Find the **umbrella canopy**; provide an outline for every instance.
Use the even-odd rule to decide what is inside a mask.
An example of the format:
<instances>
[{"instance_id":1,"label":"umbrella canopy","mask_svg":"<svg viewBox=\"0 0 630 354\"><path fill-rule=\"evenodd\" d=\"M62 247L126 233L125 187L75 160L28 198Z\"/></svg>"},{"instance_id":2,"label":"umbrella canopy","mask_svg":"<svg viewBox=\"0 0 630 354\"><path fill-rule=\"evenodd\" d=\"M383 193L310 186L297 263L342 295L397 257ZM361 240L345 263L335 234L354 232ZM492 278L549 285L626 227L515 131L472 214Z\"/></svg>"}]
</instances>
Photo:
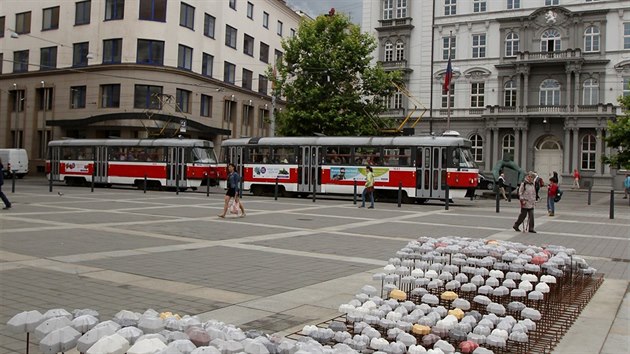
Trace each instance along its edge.
<instances>
[{"instance_id":1,"label":"umbrella canopy","mask_svg":"<svg viewBox=\"0 0 630 354\"><path fill-rule=\"evenodd\" d=\"M63 328L71 324L71 320L64 316L61 317L56 317L47 319L40 324L35 328L34 333L37 338L41 340L49 333L54 330Z\"/></svg>"},{"instance_id":2,"label":"umbrella canopy","mask_svg":"<svg viewBox=\"0 0 630 354\"><path fill-rule=\"evenodd\" d=\"M87 350L86 354L125 354L130 347L130 345L126 338L116 333L108 336L105 336L100 339L91 347Z\"/></svg>"},{"instance_id":3,"label":"umbrella canopy","mask_svg":"<svg viewBox=\"0 0 630 354\"><path fill-rule=\"evenodd\" d=\"M169 349L176 349L182 353L185 354L190 354L195 348L196 350L196 345L191 342L190 340L184 339L180 339L172 342L166 347Z\"/></svg>"},{"instance_id":4,"label":"umbrella canopy","mask_svg":"<svg viewBox=\"0 0 630 354\"><path fill-rule=\"evenodd\" d=\"M464 341L459 344L459 347L462 353L468 354L473 352L473 351L479 347L479 344L476 343L472 341Z\"/></svg>"},{"instance_id":5,"label":"umbrella canopy","mask_svg":"<svg viewBox=\"0 0 630 354\"><path fill-rule=\"evenodd\" d=\"M139 340L132 346L127 350L127 354L152 354L167 347L163 342L156 338L148 338L150 339Z\"/></svg>"},{"instance_id":6,"label":"umbrella canopy","mask_svg":"<svg viewBox=\"0 0 630 354\"><path fill-rule=\"evenodd\" d=\"M38 325L41 324L44 319L42 315L39 311L34 310L28 311L21 312L12 317L7 323L7 328L11 331L17 333L33 332Z\"/></svg>"},{"instance_id":7,"label":"umbrella canopy","mask_svg":"<svg viewBox=\"0 0 630 354\"><path fill-rule=\"evenodd\" d=\"M115 315L113 321L119 324L119 325L123 327L132 326L136 326L140 318L140 315L131 311L125 310L121 310Z\"/></svg>"},{"instance_id":8,"label":"umbrella canopy","mask_svg":"<svg viewBox=\"0 0 630 354\"><path fill-rule=\"evenodd\" d=\"M98 325L93 328L87 332L78 340L77 345L77 350L83 353L85 352L100 339L106 336L114 334L117 330L113 327L106 324L104 325Z\"/></svg>"},{"instance_id":9,"label":"umbrella canopy","mask_svg":"<svg viewBox=\"0 0 630 354\"><path fill-rule=\"evenodd\" d=\"M76 309L72 312L75 318L84 315L89 315L99 318L100 316L98 312L98 311L91 309L85 308L87 309Z\"/></svg>"},{"instance_id":10,"label":"umbrella canopy","mask_svg":"<svg viewBox=\"0 0 630 354\"><path fill-rule=\"evenodd\" d=\"M67 326L50 331L40 342L39 347L43 353L56 353L68 351L76 346L77 342L81 335L77 330L69 326Z\"/></svg>"},{"instance_id":11,"label":"umbrella canopy","mask_svg":"<svg viewBox=\"0 0 630 354\"><path fill-rule=\"evenodd\" d=\"M185 332L188 336L190 341L194 344L199 347L208 345L210 341L210 337L207 331L202 328L198 327L189 327Z\"/></svg>"},{"instance_id":12,"label":"umbrella canopy","mask_svg":"<svg viewBox=\"0 0 630 354\"><path fill-rule=\"evenodd\" d=\"M135 327L125 327L115 332L125 338L132 346L138 338L143 335L143 331Z\"/></svg>"},{"instance_id":13,"label":"umbrella canopy","mask_svg":"<svg viewBox=\"0 0 630 354\"><path fill-rule=\"evenodd\" d=\"M66 317L69 319L67 320L72 320L74 316L66 310L61 308L56 308L58 309L53 309L46 311L42 316L46 319L57 317Z\"/></svg>"},{"instance_id":14,"label":"umbrella canopy","mask_svg":"<svg viewBox=\"0 0 630 354\"><path fill-rule=\"evenodd\" d=\"M191 354L221 354L221 352L217 349L215 347L207 346L202 346L204 347L199 347L192 351Z\"/></svg>"},{"instance_id":15,"label":"umbrella canopy","mask_svg":"<svg viewBox=\"0 0 630 354\"><path fill-rule=\"evenodd\" d=\"M92 315L81 315L71 320L71 326L78 331L83 334L91 329L98 324L99 320Z\"/></svg>"},{"instance_id":16,"label":"umbrella canopy","mask_svg":"<svg viewBox=\"0 0 630 354\"><path fill-rule=\"evenodd\" d=\"M142 317L138 323L138 328L142 330L145 333L158 333L164 329L164 322L161 318L157 317Z\"/></svg>"}]
</instances>

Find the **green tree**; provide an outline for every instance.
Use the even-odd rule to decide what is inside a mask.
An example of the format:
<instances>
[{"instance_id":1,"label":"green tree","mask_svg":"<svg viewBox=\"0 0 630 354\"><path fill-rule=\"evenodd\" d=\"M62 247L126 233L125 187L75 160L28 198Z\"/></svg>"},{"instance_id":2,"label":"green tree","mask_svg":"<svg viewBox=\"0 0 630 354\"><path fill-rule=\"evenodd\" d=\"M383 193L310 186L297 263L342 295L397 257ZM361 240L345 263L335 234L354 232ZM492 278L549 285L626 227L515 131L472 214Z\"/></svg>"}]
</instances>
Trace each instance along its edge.
<instances>
[{"instance_id":1,"label":"green tree","mask_svg":"<svg viewBox=\"0 0 630 354\"><path fill-rule=\"evenodd\" d=\"M614 148L618 148L617 152L603 158L604 162L613 166L618 166L626 169L630 169L630 96L619 97L619 101L625 114L613 121L609 121L608 124L607 135L605 139L607 145Z\"/></svg>"},{"instance_id":2,"label":"green tree","mask_svg":"<svg viewBox=\"0 0 630 354\"><path fill-rule=\"evenodd\" d=\"M391 95L396 89L393 83L401 83L401 72L385 72L380 65L371 66L372 54L376 47L376 39L367 33L361 33L359 26L351 23L347 16L340 14L320 16L311 21L306 20L301 23L296 35L283 41L284 56L276 63L277 73L270 68L268 73L274 84L274 94L278 97L286 97L287 107L276 115L278 133L287 136L307 136L315 134L356 136L361 135L377 135L380 129L385 127L385 121L375 117L385 109L380 98Z\"/></svg>"}]
</instances>

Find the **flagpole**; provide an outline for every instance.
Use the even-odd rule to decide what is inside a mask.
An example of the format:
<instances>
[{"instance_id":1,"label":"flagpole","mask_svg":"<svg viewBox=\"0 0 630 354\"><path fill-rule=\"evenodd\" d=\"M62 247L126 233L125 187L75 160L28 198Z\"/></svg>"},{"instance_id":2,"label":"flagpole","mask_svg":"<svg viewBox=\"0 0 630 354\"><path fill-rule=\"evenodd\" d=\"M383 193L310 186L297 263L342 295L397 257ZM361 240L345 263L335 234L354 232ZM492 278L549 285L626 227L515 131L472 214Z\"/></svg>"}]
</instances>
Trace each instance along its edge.
<instances>
[{"instance_id":1,"label":"flagpole","mask_svg":"<svg viewBox=\"0 0 630 354\"><path fill-rule=\"evenodd\" d=\"M452 74L451 72L451 77L448 84L447 89L447 123L446 130L449 131L450 129L451 104L451 88ZM452 40L452 31L450 31L449 38L449 50L448 54L449 64L451 61L451 54L453 41Z\"/></svg>"}]
</instances>

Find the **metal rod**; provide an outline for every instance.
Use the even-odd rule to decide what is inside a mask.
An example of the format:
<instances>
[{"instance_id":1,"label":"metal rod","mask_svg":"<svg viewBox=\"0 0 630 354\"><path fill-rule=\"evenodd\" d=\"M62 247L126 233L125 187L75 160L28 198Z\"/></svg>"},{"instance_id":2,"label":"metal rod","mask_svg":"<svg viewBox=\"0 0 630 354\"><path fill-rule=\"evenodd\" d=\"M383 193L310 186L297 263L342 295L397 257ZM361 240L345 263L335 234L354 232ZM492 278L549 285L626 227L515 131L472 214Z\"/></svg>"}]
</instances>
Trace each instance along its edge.
<instances>
[{"instance_id":1,"label":"metal rod","mask_svg":"<svg viewBox=\"0 0 630 354\"><path fill-rule=\"evenodd\" d=\"M449 210L450 196L450 192L448 184L446 184L445 187L445 210Z\"/></svg>"},{"instance_id":2,"label":"metal rod","mask_svg":"<svg viewBox=\"0 0 630 354\"><path fill-rule=\"evenodd\" d=\"M12 170L12 193L15 193L16 170Z\"/></svg>"},{"instance_id":3,"label":"metal rod","mask_svg":"<svg viewBox=\"0 0 630 354\"><path fill-rule=\"evenodd\" d=\"M206 179L206 196L209 197L210 191L210 178L208 173L205 173Z\"/></svg>"},{"instance_id":4,"label":"metal rod","mask_svg":"<svg viewBox=\"0 0 630 354\"><path fill-rule=\"evenodd\" d=\"M355 177L353 180L353 204L356 205L357 203L357 181Z\"/></svg>"},{"instance_id":5,"label":"metal rod","mask_svg":"<svg viewBox=\"0 0 630 354\"><path fill-rule=\"evenodd\" d=\"M179 195L179 176L180 178L179 169L179 164L177 164L177 167L175 172L176 176L176 195Z\"/></svg>"},{"instance_id":6,"label":"metal rod","mask_svg":"<svg viewBox=\"0 0 630 354\"><path fill-rule=\"evenodd\" d=\"M49 192L53 192L53 159L51 158L50 168L49 177Z\"/></svg>"},{"instance_id":7,"label":"metal rod","mask_svg":"<svg viewBox=\"0 0 630 354\"><path fill-rule=\"evenodd\" d=\"M498 190L497 193L495 195L495 209L496 213L499 213L500 211L500 198Z\"/></svg>"},{"instance_id":8,"label":"metal rod","mask_svg":"<svg viewBox=\"0 0 630 354\"><path fill-rule=\"evenodd\" d=\"M146 172L144 176L143 187L143 193L146 194L147 188L147 175Z\"/></svg>"},{"instance_id":9,"label":"metal rod","mask_svg":"<svg viewBox=\"0 0 630 354\"><path fill-rule=\"evenodd\" d=\"M91 186L91 192L94 192L95 177L96 173L95 174L96 168L96 164L94 164L93 167L92 171Z\"/></svg>"},{"instance_id":10,"label":"metal rod","mask_svg":"<svg viewBox=\"0 0 630 354\"><path fill-rule=\"evenodd\" d=\"M589 183L588 190L588 194L587 205L591 205L591 197L592 187Z\"/></svg>"},{"instance_id":11,"label":"metal rod","mask_svg":"<svg viewBox=\"0 0 630 354\"><path fill-rule=\"evenodd\" d=\"M402 181L399 181L398 195L397 200L397 205L400 209L401 206L402 200Z\"/></svg>"},{"instance_id":12,"label":"metal rod","mask_svg":"<svg viewBox=\"0 0 630 354\"><path fill-rule=\"evenodd\" d=\"M274 200L277 200L278 198L278 177L275 178L274 193Z\"/></svg>"},{"instance_id":13,"label":"metal rod","mask_svg":"<svg viewBox=\"0 0 630 354\"><path fill-rule=\"evenodd\" d=\"M609 217L610 219L614 219L614 189L611 189L610 194L610 208Z\"/></svg>"}]
</instances>

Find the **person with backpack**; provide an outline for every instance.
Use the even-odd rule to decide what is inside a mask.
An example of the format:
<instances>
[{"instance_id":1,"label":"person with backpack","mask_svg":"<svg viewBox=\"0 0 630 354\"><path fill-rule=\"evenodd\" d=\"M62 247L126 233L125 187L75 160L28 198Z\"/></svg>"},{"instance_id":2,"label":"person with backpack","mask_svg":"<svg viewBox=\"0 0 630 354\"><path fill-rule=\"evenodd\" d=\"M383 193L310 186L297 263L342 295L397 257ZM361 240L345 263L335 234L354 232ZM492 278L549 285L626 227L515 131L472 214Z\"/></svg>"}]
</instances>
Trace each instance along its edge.
<instances>
[{"instance_id":1,"label":"person with backpack","mask_svg":"<svg viewBox=\"0 0 630 354\"><path fill-rule=\"evenodd\" d=\"M520 225L522 224L526 217L528 217L528 232L533 233L537 233L534 229L534 209L536 201L536 192L534 182L536 175L535 173L530 171L523 182L519 187L519 198L521 206L521 211L512 228L516 231L520 231Z\"/></svg>"},{"instance_id":2,"label":"person with backpack","mask_svg":"<svg viewBox=\"0 0 630 354\"><path fill-rule=\"evenodd\" d=\"M240 177L236 170L234 163L229 163L228 168L227 191L224 200L225 201L223 213L217 216L221 218L225 218L227 212L230 205L230 201L233 197L235 203L242 212L241 217L245 217L246 213L242 203L239 196L240 186Z\"/></svg>"},{"instance_id":3,"label":"person with backpack","mask_svg":"<svg viewBox=\"0 0 630 354\"><path fill-rule=\"evenodd\" d=\"M630 173L626 172L626 174L624 182L624 191L625 193L623 199L628 199L628 195L630 194Z\"/></svg>"},{"instance_id":4,"label":"person with backpack","mask_svg":"<svg viewBox=\"0 0 630 354\"><path fill-rule=\"evenodd\" d=\"M557 183L558 181L554 177L550 178L550 183L548 187L547 203L548 213L549 216L555 216L555 202L560 200L561 195L562 195L559 187Z\"/></svg>"}]
</instances>

